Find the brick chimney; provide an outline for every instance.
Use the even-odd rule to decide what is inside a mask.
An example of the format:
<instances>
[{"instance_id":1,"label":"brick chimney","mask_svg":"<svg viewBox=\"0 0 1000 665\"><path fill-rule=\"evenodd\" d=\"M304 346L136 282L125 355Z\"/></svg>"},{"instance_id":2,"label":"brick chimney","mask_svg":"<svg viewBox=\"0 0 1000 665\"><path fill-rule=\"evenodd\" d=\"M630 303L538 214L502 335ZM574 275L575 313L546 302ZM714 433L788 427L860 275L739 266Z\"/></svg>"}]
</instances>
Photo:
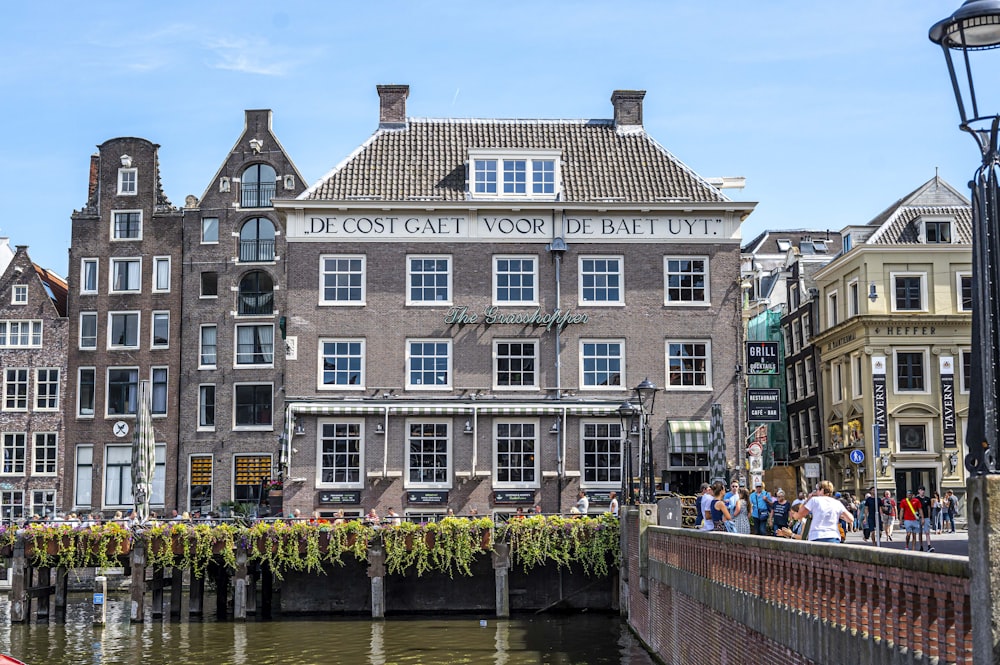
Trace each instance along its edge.
<instances>
[{"instance_id":1,"label":"brick chimney","mask_svg":"<svg viewBox=\"0 0 1000 665\"><path fill-rule=\"evenodd\" d=\"M614 90L611 99L614 110L614 122L616 128L623 128L642 127L643 123L642 116L642 101L645 94L645 90Z\"/></svg>"},{"instance_id":2,"label":"brick chimney","mask_svg":"<svg viewBox=\"0 0 1000 665\"><path fill-rule=\"evenodd\" d=\"M100 153L91 154L88 184L88 192L87 205L92 207L97 205L97 201L99 192L100 164Z\"/></svg>"},{"instance_id":3,"label":"brick chimney","mask_svg":"<svg viewBox=\"0 0 1000 665\"><path fill-rule=\"evenodd\" d=\"M378 85L377 89L380 99L380 113L379 122L380 128L402 127L406 125L406 102L409 92L409 85Z\"/></svg>"}]
</instances>

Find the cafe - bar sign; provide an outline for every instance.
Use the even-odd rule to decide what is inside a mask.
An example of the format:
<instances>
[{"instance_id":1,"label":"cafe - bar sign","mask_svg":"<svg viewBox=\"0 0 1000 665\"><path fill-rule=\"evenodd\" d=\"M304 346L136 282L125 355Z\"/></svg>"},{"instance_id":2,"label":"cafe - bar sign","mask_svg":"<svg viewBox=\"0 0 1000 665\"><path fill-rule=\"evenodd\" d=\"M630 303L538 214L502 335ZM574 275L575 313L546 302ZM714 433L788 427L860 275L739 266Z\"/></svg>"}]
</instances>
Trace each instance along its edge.
<instances>
[{"instance_id":1,"label":"cafe - bar sign","mask_svg":"<svg viewBox=\"0 0 1000 665\"><path fill-rule=\"evenodd\" d=\"M775 375L779 373L778 355L779 347L777 341L750 341L746 342L747 375Z\"/></svg>"}]
</instances>

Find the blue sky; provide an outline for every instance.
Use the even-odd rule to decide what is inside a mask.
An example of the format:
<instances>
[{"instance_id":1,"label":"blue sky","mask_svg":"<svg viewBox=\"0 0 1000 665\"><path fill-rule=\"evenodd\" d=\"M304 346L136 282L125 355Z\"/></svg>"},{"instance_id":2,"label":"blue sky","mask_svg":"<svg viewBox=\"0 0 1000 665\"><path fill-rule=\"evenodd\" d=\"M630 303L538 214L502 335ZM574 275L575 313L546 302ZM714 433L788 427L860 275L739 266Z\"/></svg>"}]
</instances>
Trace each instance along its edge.
<instances>
[{"instance_id":1,"label":"blue sky","mask_svg":"<svg viewBox=\"0 0 1000 665\"><path fill-rule=\"evenodd\" d=\"M377 83L409 83L408 114L417 117L609 118L613 89L645 89L645 130L702 176L746 176L746 189L727 192L737 200L759 202L742 229L745 240L768 228L837 229L866 221L938 172L963 193L980 157L972 139L958 130L958 117L941 50L926 38L930 25L957 10L961 0L840 0L831 4L789 0L745 2L603 1L405 2L134 2L20 3L7 11L0 32L2 112L7 130L0 146L0 194L5 203L0 235L27 246L34 261L65 275L72 211L85 203L89 157L103 140L136 135L160 144L162 185L174 205L202 192L241 132L244 109L271 108L276 134L308 182L319 179L375 131L378 116Z\"/></svg>"}]
</instances>

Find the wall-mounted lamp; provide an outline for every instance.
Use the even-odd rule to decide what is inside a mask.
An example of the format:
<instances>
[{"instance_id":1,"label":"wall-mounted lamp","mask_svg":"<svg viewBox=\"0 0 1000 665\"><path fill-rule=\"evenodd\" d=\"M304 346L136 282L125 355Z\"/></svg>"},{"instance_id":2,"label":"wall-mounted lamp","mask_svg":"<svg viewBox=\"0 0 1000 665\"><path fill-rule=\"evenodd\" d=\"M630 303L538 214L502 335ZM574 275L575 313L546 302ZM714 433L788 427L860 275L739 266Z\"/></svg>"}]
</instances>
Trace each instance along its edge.
<instances>
[{"instance_id":1,"label":"wall-mounted lamp","mask_svg":"<svg viewBox=\"0 0 1000 665\"><path fill-rule=\"evenodd\" d=\"M851 467L845 467L843 470L843 476L845 479L849 479L853 477L853 472Z\"/></svg>"},{"instance_id":2,"label":"wall-mounted lamp","mask_svg":"<svg viewBox=\"0 0 1000 665\"><path fill-rule=\"evenodd\" d=\"M299 435L305 434L305 427L304 423L297 417L293 416L293 420L294 434Z\"/></svg>"},{"instance_id":3,"label":"wall-mounted lamp","mask_svg":"<svg viewBox=\"0 0 1000 665\"><path fill-rule=\"evenodd\" d=\"M385 430L383 425L382 423L378 423L375 428L375 434L379 434L380 435L385 434Z\"/></svg>"},{"instance_id":4,"label":"wall-mounted lamp","mask_svg":"<svg viewBox=\"0 0 1000 665\"><path fill-rule=\"evenodd\" d=\"M464 433L467 434L472 434L473 432L472 424L470 420L466 420L465 422L464 429Z\"/></svg>"},{"instance_id":5,"label":"wall-mounted lamp","mask_svg":"<svg viewBox=\"0 0 1000 665\"><path fill-rule=\"evenodd\" d=\"M249 145L252 151L252 152L256 154L260 152L263 146L263 141L256 138L254 138L249 141Z\"/></svg>"},{"instance_id":6,"label":"wall-mounted lamp","mask_svg":"<svg viewBox=\"0 0 1000 665\"><path fill-rule=\"evenodd\" d=\"M951 475L955 473L958 467L958 456L957 452L954 452L949 455L948 460Z\"/></svg>"},{"instance_id":7,"label":"wall-mounted lamp","mask_svg":"<svg viewBox=\"0 0 1000 665\"><path fill-rule=\"evenodd\" d=\"M127 168L131 167L133 162L132 157L124 153L120 158L122 167Z\"/></svg>"},{"instance_id":8,"label":"wall-mounted lamp","mask_svg":"<svg viewBox=\"0 0 1000 665\"><path fill-rule=\"evenodd\" d=\"M886 475L889 465L890 461L888 453L884 453L880 455L879 460L881 475Z\"/></svg>"},{"instance_id":9,"label":"wall-mounted lamp","mask_svg":"<svg viewBox=\"0 0 1000 665\"><path fill-rule=\"evenodd\" d=\"M555 420L557 421L554 421L549 430L550 435L551 434L558 434L560 430L560 424L559 420Z\"/></svg>"},{"instance_id":10,"label":"wall-mounted lamp","mask_svg":"<svg viewBox=\"0 0 1000 665\"><path fill-rule=\"evenodd\" d=\"M878 296L876 284L873 280L869 286L869 292L868 296L869 300L873 303L877 301Z\"/></svg>"}]
</instances>

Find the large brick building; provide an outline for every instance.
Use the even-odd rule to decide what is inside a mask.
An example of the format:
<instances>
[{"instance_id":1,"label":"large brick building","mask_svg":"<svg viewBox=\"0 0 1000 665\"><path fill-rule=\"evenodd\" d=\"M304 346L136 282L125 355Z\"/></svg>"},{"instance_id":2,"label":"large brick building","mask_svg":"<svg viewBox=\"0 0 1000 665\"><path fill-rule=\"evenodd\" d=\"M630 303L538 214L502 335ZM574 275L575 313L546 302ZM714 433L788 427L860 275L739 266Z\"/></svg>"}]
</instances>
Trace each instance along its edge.
<instances>
[{"instance_id":1,"label":"large brick building","mask_svg":"<svg viewBox=\"0 0 1000 665\"><path fill-rule=\"evenodd\" d=\"M663 388L650 421L656 481L691 493L708 474L708 421L712 402L723 404L730 465L734 465L739 399L736 370L740 360L739 228L754 204L733 202L662 148L642 127L643 91L615 91L611 120L412 119L406 115L407 86L380 86L379 128L370 139L296 199L274 201L286 224L286 357L284 362L286 507L354 512L392 507L411 514L503 512L540 503L545 512L569 510L580 488L593 494L595 511L609 490L620 488L624 434L617 410L644 378Z\"/></svg>"}]
</instances>

